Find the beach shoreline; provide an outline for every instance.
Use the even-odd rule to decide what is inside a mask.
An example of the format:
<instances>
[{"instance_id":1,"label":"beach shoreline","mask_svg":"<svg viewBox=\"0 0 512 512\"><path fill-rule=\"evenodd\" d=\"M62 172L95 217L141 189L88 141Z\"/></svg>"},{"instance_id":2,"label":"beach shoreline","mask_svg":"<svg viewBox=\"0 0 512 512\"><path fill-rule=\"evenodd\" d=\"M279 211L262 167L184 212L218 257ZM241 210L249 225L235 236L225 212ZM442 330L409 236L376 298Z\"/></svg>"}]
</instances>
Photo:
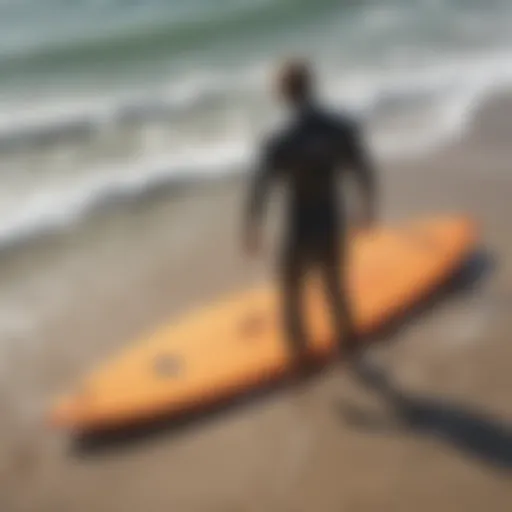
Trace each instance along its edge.
<instances>
[{"instance_id":1,"label":"beach shoreline","mask_svg":"<svg viewBox=\"0 0 512 512\"><path fill-rule=\"evenodd\" d=\"M500 467L438 433L411 426L405 432L388 435L352 427L339 415L338 401L361 403L372 402L346 375L330 370L310 383L306 398L298 404L292 391L281 391L258 403L232 411L174 436L165 432L147 442L83 458L69 450L67 433L52 432L41 420L51 399L96 363L158 325L216 297L271 277L271 254L262 262L249 264L239 251L240 217L246 178L235 177L128 208L91 221L82 231L60 235L46 247L18 257L14 252L0 272L1 299L11 310L4 334L0 413L5 420L0 433L0 509L6 512L157 511L356 510L406 511L507 510L512 507L511 460ZM503 93L485 101L467 132L437 153L383 165L381 176L383 194L382 219L388 222L437 213L465 212L479 222L483 247L495 263L493 270L475 289L441 302L434 313L421 317L403 332L398 332L381 356L390 373L404 392L429 398L431 409L440 397L456 410L475 411L493 425L501 425L503 450L512 450L512 412L510 364L512 349L508 337L512 326L509 314L512 303L511 169L512 93Z\"/></svg>"}]
</instances>

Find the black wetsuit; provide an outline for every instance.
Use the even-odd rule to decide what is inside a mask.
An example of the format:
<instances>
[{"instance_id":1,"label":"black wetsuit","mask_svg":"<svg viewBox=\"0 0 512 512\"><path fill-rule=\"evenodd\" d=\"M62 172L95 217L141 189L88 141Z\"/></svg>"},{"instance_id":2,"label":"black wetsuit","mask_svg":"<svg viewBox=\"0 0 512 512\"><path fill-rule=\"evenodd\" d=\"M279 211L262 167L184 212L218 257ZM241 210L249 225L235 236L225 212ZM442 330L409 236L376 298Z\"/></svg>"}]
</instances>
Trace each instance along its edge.
<instances>
[{"instance_id":1,"label":"black wetsuit","mask_svg":"<svg viewBox=\"0 0 512 512\"><path fill-rule=\"evenodd\" d=\"M285 239L282 247L280 272L282 284L285 325L295 354L300 354L307 341L301 316L301 287L305 273L313 267L317 267L322 274L332 310L339 341L349 343L353 340L353 324L346 287L344 258L345 242L345 210L343 200L339 197L337 184L340 173L351 170L367 194L368 200L372 200L374 185L373 175L366 153L362 147L358 128L352 120L342 115L334 115L314 106L309 106L300 110L288 126L269 140L263 149L262 159L250 191L248 207L248 225L259 222L267 194L269 184L277 179L285 184L289 193Z\"/></svg>"}]
</instances>

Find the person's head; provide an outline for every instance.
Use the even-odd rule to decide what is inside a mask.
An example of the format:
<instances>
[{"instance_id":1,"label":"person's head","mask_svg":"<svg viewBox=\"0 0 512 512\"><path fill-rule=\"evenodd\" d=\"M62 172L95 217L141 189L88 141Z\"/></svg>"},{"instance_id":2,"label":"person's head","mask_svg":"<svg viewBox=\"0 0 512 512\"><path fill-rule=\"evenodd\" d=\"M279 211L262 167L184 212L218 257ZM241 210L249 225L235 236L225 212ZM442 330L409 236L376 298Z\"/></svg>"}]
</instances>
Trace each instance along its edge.
<instances>
[{"instance_id":1,"label":"person's head","mask_svg":"<svg viewBox=\"0 0 512 512\"><path fill-rule=\"evenodd\" d=\"M301 59L293 59L285 62L278 68L276 83L276 89L279 97L293 107L302 105L310 101L313 95L313 81L312 72L307 62Z\"/></svg>"}]
</instances>

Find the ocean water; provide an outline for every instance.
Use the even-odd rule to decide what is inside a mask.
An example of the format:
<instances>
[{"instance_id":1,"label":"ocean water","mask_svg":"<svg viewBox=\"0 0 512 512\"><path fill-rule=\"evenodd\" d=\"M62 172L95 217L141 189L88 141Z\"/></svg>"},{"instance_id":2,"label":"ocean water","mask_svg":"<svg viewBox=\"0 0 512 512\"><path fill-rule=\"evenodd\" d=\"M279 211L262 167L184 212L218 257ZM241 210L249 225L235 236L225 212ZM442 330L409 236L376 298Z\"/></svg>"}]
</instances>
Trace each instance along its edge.
<instances>
[{"instance_id":1,"label":"ocean water","mask_svg":"<svg viewBox=\"0 0 512 512\"><path fill-rule=\"evenodd\" d=\"M298 54L311 58L318 70L323 95L334 106L352 110L368 123L370 141L379 158L409 157L435 150L469 125L474 108L492 91L512 82L512 2L506 0L21 0L0 0L0 247L64 228L71 229L95 210L122 199L138 200L148 191L181 181L215 179L228 173L247 172L258 136L281 115L270 93L269 74L277 58Z\"/></svg>"}]
</instances>

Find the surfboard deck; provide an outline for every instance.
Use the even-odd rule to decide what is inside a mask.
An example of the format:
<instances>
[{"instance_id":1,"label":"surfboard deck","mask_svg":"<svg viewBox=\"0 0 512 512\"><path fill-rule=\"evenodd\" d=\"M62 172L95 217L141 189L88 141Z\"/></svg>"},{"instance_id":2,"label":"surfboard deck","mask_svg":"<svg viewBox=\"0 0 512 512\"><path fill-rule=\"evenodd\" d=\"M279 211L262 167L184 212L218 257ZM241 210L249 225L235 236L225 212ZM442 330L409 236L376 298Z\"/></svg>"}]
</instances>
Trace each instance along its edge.
<instances>
[{"instance_id":1,"label":"surfboard deck","mask_svg":"<svg viewBox=\"0 0 512 512\"><path fill-rule=\"evenodd\" d=\"M237 294L194 311L165 325L149 336L141 339L85 376L72 391L60 397L52 404L49 416L53 426L84 432L114 428L203 408L283 377L291 367L285 335L282 329L278 291L270 284L260 288ZM458 269L474 249L477 239L476 226L463 215L421 219L395 226L379 228L353 237L349 265L350 289L358 332L367 335L406 312L438 287ZM334 348L330 314L326 308L320 283L313 282L308 286L305 299L306 323L310 336L309 356L320 361L328 359Z\"/></svg>"}]
</instances>

